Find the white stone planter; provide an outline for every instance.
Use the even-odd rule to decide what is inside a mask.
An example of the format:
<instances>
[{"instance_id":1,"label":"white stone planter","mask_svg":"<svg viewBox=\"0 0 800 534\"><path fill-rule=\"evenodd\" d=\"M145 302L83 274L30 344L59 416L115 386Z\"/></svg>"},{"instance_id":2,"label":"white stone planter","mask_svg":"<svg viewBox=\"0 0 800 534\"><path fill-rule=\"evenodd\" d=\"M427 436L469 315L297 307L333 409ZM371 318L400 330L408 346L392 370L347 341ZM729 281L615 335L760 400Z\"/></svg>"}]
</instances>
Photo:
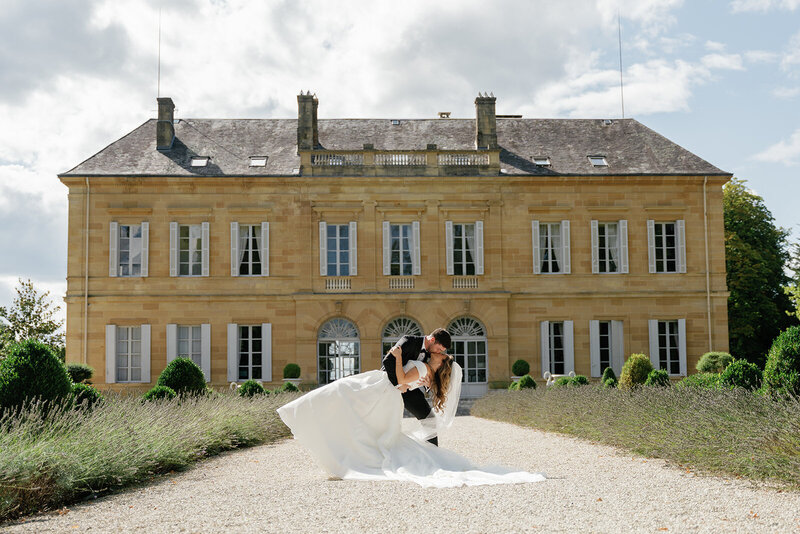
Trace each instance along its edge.
<instances>
[{"instance_id":1,"label":"white stone planter","mask_svg":"<svg viewBox=\"0 0 800 534\"><path fill-rule=\"evenodd\" d=\"M286 382L290 382L299 388L301 381L301 379L299 378L283 378L283 381Z\"/></svg>"},{"instance_id":2,"label":"white stone planter","mask_svg":"<svg viewBox=\"0 0 800 534\"><path fill-rule=\"evenodd\" d=\"M516 383L517 381L518 383L522 376L518 376L512 375L511 378L512 382Z\"/></svg>"}]
</instances>

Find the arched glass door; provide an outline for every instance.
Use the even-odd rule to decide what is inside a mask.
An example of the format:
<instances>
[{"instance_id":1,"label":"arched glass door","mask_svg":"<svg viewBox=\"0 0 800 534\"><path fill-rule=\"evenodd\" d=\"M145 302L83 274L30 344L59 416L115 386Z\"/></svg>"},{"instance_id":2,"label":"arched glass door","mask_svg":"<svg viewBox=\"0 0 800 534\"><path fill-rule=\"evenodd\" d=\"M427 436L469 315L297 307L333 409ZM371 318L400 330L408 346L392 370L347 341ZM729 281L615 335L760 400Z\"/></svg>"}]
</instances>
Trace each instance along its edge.
<instances>
[{"instance_id":1,"label":"arched glass door","mask_svg":"<svg viewBox=\"0 0 800 534\"><path fill-rule=\"evenodd\" d=\"M475 319L468 317L461 317L452 321L447 329L451 336L452 342L451 352L463 370L462 389L462 397L480 397L488 391L488 359L487 340L484 326Z\"/></svg>"},{"instance_id":2,"label":"arched glass door","mask_svg":"<svg viewBox=\"0 0 800 534\"><path fill-rule=\"evenodd\" d=\"M384 329L382 333L382 354L386 354L399 339L406 335L420 336L424 335L422 329L416 321L407 317L398 317L389 322Z\"/></svg>"},{"instance_id":3,"label":"arched glass door","mask_svg":"<svg viewBox=\"0 0 800 534\"><path fill-rule=\"evenodd\" d=\"M318 384L326 384L343 377L360 373L360 337L357 329L353 323L343 318L335 318L325 323L320 329L318 335Z\"/></svg>"}]
</instances>

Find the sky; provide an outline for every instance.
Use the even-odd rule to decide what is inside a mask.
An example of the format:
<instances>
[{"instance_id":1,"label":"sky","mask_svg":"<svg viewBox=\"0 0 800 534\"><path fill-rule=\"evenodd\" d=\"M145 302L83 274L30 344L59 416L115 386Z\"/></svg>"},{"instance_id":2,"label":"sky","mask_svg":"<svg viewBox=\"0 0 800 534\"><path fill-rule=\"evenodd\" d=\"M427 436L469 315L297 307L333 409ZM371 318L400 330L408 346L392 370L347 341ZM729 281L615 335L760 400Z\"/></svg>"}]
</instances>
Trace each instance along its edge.
<instances>
[{"instance_id":1,"label":"sky","mask_svg":"<svg viewBox=\"0 0 800 534\"><path fill-rule=\"evenodd\" d=\"M521 114L527 118L621 118L619 33L621 28L624 117L637 120L741 180L764 199L778 225L792 231L790 241L799 242L800 154L800 0L493 0L407 0L403 2L339 0L0 0L0 306L11 304L18 278L30 279L64 308L67 254L67 189L56 177L156 115L156 95L172 97L176 105L176 118L297 118L297 92L311 90L320 98L319 118L434 118L439 111L451 111L452 117L473 118L477 92L493 92L499 114ZM159 20L161 25L159 84Z\"/></svg>"}]
</instances>

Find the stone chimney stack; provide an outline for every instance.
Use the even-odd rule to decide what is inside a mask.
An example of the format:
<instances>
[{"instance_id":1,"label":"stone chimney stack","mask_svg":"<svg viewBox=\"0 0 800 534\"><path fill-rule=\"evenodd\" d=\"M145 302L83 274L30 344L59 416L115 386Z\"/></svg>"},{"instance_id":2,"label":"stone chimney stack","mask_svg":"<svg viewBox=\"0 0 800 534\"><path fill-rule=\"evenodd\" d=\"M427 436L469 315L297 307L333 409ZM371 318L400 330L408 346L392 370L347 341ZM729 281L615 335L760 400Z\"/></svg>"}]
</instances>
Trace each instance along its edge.
<instances>
[{"instance_id":1,"label":"stone chimney stack","mask_svg":"<svg viewBox=\"0 0 800 534\"><path fill-rule=\"evenodd\" d=\"M156 135L157 147L158 150L167 150L171 149L175 138L174 127L174 104L171 98L167 97L157 97L158 107L158 115Z\"/></svg>"},{"instance_id":2,"label":"stone chimney stack","mask_svg":"<svg viewBox=\"0 0 800 534\"><path fill-rule=\"evenodd\" d=\"M496 99L493 95L483 94L479 94L475 100L476 112L476 144L478 149L498 149L495 105Z\"/></svg>"},{"instance_id":3,"label":"stone chimney stack","mask_svg":"<svg viewBox=\"0 0 800 534\"><path fill-rule=\"evenodd\" d=\"M318 99L310 91L305 94L301 91L297 98L298 102L297 150L309 150L313 149L319 145L318 124L317 117Z\"/></svg>"}]
</instances>

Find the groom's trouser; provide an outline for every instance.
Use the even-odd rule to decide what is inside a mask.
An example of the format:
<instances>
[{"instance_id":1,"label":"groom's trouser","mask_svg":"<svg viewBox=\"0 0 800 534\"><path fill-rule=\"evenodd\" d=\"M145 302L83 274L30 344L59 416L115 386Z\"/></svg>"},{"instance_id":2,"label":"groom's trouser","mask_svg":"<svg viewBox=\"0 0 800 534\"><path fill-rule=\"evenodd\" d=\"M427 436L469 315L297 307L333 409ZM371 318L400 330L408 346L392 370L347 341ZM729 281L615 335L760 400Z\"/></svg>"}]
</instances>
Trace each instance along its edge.
<instances>
[{"instance_id":1,"label":"groom's trouser","mask_svg":"<svg viewBox=\"0 0 800 534\"><path fill-rule=\"evenodd\" d=\"M429 416L432 409L425 397L424 393L419 388L405 392L402 396L405 408L415 417L419 420L424 420ZM433 445L438 446L438 436L435 436L427 441L433 444Z\"/></svg>"}]
</instances>

